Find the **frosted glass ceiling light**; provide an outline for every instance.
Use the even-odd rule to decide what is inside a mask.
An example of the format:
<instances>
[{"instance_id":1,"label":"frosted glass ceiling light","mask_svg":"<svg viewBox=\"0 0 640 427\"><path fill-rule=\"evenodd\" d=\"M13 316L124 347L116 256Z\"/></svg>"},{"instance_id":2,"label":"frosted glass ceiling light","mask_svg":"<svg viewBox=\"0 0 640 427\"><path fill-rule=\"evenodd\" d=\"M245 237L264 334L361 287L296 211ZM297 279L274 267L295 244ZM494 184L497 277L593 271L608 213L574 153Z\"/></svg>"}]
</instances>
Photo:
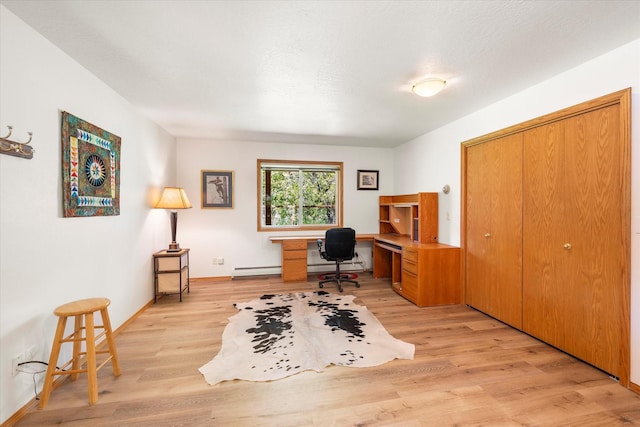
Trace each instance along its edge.
<instances>
[{"instance_id":1,"label":"frosted glass ceiling light","mask_svg":"<svg viewBox=\"0 0 640 427\"><path fill-rule=\"evenodd\" d=\"M429 97L435 95L445 88L447 82L438 78L430 78L421 81L412 86L412 92L419 96L424 97Z\"/></svg>"}]
</instances>

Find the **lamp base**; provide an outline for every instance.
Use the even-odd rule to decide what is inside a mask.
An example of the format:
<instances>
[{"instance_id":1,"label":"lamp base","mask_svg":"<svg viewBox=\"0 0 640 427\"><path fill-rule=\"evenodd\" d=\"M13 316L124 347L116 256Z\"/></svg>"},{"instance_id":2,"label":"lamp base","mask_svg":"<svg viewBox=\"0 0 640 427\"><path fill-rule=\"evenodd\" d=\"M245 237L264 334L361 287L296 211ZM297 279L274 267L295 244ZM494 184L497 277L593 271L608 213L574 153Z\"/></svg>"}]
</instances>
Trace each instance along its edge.
<instances>
[{"instance_id":1,"label":"lamp base","mask_svg":"<svg viewBox=\"0 0 640 427\"><path fill-rule=\"evenodd\" d=\"M181 250L178 243L174 242L173 242L171 243L170 243L169 247L167 250L167 252L178 252Z\"/></svg>"}]
</instances>

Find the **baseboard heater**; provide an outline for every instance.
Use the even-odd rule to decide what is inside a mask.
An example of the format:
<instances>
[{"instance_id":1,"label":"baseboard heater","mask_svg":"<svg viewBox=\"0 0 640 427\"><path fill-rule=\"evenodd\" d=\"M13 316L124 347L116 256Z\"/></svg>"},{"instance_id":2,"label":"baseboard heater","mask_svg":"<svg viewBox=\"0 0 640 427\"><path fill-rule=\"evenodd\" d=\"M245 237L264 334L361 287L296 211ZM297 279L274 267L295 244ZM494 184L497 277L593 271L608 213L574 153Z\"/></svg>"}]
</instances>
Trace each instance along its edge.
<instances>
[{"instance_id":1,"label":"baseboard heater","mask_svg":"<svg viewBox=\"0 0 640 427\"><path fill-rule=\"evenodd\" d=\"M239 277L259 275L281 275L282 270L281 266L260 266L256 267L234 267L233 277Z\"/></svg>"},{"instance_id":2,"label":"baseboard heater","mask_svg":"<svg viewBox=\"0 0 640 427\"><path fill-rule=\"evenodd\" d=\"M282 271L282 266L258 266L256 267L234 267L233 277L239 277L265 275L281 275ZM315 264L308 264L307 268L309 273L329 272L334 269L335 264L331 263L319 263ZM355 265L350 262L346 262L341 265L341 271L349 272L356 271L364 271L361 265L357 263Z\"/></svg>"}]
</instances>

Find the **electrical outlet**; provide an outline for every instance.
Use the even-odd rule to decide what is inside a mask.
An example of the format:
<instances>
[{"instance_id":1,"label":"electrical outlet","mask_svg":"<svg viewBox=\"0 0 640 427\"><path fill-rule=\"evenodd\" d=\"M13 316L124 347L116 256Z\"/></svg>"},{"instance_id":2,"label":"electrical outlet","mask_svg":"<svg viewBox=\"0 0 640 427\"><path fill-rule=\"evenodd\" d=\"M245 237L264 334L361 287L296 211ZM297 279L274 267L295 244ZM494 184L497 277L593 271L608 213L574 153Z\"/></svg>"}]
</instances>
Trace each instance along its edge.
<instances>
[{"instance_id":1,"label":"electrical outlet","mask_svg":"<svg viewBox=\"0 0 640 427\"><path fill-rule=\"evenodd\" d=\"M16 376L20 371L18 370L21 364L30 361L34 359L38 349L36 345L32 345L32 346L22 352L13 358L12 359L12 376Z\"/></svg>"},{"instance_id":2,"label":"electrical outlet","mask_svg":"<svg viewBox=\"0 0 640 427\"><path fill-rule=\"evenodd\" d=\"M27 361L27 356L26 352L24 352L12 358L12 376L15 376L14 377L19 373L18 368L20 364Z\"/></svg>"},{"instance_id":3,"label":"electrical outlet","mask_svg":"<svg viewBox=\"0 0 640 427\"><path fill-rule=\"evenodd\" d=\"M220 265L224 265L224 257L217 257L217 264Z\"/></svg>"}]
</instances>

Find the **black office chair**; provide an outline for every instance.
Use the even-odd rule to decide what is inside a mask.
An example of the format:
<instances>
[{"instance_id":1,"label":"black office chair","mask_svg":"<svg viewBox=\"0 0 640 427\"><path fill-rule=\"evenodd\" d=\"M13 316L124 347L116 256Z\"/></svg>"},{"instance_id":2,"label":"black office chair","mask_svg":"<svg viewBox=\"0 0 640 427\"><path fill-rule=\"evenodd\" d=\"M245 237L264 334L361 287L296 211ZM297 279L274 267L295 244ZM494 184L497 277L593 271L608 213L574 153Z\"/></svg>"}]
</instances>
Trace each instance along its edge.
<instances>
[{"instance_id":1,"label":"black office chair","mask_svg":"<svg viewBox=\"0 0 640 427\"><path fill-rule=\"evenodd\" d=\"M354 257L356 238L355 230L351 228L334 228L326 231L324 245L325 251L322 250L322 239L317 239L318 249L321 257L326 260L331 261L335 261L336 265L336 272L326 276L327 277L319 282L319 287L322 288L325 283L332 282L336 282L338 286L339 291L343 292L342 283L345 282L353 283L359 289L360 285L357 281L349 279L350 275L346 274L340 272L340 264L345 261L350 260Z\"/></svg>"}]
</instances>

